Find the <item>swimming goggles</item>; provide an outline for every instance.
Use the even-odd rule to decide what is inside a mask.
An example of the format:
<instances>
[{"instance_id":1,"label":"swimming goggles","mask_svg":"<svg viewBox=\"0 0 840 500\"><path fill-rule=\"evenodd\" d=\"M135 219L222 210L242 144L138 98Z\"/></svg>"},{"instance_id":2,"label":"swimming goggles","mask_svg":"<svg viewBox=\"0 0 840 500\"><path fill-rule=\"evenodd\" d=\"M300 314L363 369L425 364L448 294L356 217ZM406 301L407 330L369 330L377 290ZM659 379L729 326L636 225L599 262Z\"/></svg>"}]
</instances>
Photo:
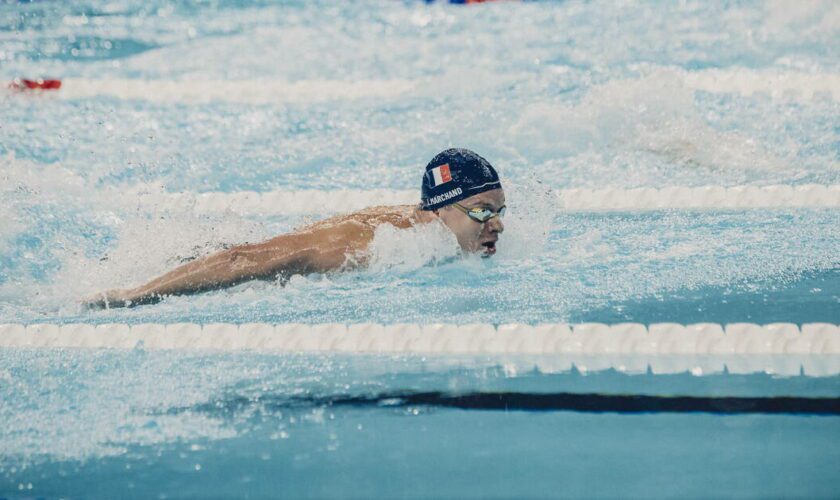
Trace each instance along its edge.
<instances>
[{"instance_id":1,"label":"swimming goggles","mask_svg":"<svg viewBox=\"0 0 840 500\"><path fill-rule=\"evenodd\" d=\"M468 208L463 206L456 202L452 204L455 206L475 221L481 223L485 223L494 217L504 217L506 210L506 206L504 205L496 212L486 208L474 207L476 208Z\"/></svg>"}]
</instances>

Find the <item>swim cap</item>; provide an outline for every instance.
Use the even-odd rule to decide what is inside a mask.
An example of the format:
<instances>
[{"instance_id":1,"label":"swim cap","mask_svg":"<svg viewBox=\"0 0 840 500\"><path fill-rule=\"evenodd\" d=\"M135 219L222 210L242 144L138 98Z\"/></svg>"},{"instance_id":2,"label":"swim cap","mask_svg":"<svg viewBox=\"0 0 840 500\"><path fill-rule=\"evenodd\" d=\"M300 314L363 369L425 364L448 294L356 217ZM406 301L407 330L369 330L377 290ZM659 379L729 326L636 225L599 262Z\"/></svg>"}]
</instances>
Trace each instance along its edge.
<instances>
[{"instance_id":1,"label":"swim cap","mask_svg":"<svg viewBox=\"0 0 840 500\"><path fill-rule=\"evenodd\" d=\"M428 164L423 178L421 192L422 210L435 210L477 194L502 187L497 173L487 160L470 150L453 148L444 151L435 156Z\"/></svg>"}]
</instances>

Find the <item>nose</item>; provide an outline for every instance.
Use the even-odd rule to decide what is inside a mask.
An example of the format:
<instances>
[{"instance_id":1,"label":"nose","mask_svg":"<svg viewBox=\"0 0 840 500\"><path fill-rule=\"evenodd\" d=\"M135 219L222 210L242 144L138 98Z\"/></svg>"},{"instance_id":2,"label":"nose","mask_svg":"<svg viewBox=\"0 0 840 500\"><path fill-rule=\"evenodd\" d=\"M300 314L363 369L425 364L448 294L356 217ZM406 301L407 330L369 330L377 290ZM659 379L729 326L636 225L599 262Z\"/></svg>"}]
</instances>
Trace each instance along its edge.
<instances>
[{"instance_id":1,"label":"nose","mask_svg":"<svg viewBox=\"0 0 840 500\"><path fill-rule=\"evenodd\" d=\"M488 230L493 233L502 233L504 230L504 226L501 217L496 216L492 218L486 222Z\"/></svg>"}]
</instances>

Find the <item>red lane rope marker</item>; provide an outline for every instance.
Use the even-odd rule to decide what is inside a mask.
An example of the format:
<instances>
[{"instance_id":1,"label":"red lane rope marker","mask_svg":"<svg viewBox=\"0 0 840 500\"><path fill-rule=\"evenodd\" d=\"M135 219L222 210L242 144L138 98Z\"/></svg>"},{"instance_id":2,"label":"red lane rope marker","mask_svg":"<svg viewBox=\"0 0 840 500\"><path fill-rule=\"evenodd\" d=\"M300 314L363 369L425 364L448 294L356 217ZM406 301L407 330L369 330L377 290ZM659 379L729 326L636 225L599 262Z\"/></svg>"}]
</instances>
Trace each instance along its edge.
<instances>
[{"instance_id":1,"label":"red lane rope marker","mask_svg":"<svg viewBox=\"0 0 840 500\"><path fill-rule=\"evenodd\" d=\"M11 89L20 91L37 90L56 90L60 89L62 84L61 80L55 79L34 79L34 80L22 78L16 78L7 86Z\"/></svg>"}]
</instances>

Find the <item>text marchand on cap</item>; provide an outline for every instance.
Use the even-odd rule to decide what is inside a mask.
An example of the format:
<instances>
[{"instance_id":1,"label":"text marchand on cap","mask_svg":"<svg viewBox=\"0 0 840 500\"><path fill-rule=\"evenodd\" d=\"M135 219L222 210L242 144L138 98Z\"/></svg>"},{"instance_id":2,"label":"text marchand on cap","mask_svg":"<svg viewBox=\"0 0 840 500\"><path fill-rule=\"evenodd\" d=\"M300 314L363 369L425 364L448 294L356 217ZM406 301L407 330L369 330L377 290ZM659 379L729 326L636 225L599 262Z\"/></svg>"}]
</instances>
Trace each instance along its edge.
<instances>
[{"instance_id":1,"label":"text marchand on cap","mask_svg":"<svg viewBox=\"0 0 840 500\"><path fill-rule=\"evenodd\" d=\"M427 204L436 204L442 202L459 195L463 193L462 189L459 187L439 195L433 197L428 200Z\"/></svg>"}]
</instances>

